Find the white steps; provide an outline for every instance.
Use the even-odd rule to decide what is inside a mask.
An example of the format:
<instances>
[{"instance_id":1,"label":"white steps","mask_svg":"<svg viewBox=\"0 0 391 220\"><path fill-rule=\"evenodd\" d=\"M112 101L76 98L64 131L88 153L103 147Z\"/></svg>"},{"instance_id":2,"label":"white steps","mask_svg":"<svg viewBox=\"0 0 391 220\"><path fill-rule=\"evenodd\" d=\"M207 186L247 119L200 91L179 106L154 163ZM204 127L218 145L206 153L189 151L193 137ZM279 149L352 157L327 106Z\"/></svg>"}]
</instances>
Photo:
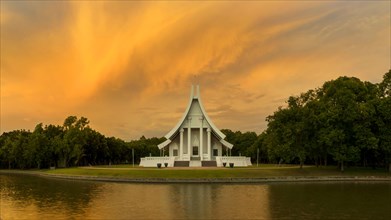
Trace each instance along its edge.
<instances>
[{"instance_id":1,"label":"white steps","mask_svg":"<svg viewBox=\"0 0 391 220\"><path fill-rule=\"evenodd\" d=\"M191 160L189 166L192 167L201 167L202 166L201 161L197 161L193 160L192 162Z\"/></svg>"}]
</instances>

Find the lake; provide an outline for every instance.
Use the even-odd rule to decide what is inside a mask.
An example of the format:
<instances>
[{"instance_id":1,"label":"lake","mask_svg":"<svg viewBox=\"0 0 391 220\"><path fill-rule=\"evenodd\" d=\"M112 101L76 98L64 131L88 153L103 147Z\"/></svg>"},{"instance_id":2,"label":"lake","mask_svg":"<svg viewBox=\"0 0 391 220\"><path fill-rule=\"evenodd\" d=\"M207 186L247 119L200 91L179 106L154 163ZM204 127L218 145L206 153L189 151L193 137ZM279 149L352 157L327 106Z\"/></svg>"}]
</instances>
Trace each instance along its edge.
<instances>
[{"instance_id":1,"label":"lake","mask_svg":"<svg viewBox=\"0 0 391 220\"><path fill-rule=\"evenodd\" d=\"M350 182L284 183L246 184L143 184L66 180L20 174L0 174L1 198L0 208L2 220L13 219L144 219L387 219L391 219L391 182Z\"/></svg>"}]
</instances>

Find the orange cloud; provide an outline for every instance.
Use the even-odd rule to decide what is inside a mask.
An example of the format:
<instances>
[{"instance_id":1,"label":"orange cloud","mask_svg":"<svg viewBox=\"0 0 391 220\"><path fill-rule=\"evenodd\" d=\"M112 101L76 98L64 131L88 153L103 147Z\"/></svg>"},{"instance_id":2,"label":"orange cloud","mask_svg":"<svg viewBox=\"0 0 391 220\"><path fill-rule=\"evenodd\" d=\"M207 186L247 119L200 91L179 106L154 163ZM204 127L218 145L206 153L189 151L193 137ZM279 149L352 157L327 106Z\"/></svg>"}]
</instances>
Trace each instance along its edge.
<instances>
[{"instance_id":1,"label":"orange cloud","mask_svg":"<svg viewBox=\"0 0 391 220\"><path fill-rule=\"evenodd\" d=\"M199 82L206 109L219 127L245 131L250 130L261 132L265 127L265 117L273 112L287 97L321 85L325 81L346 74L377 82L390 67L389 2L219 2L144 2L122 1L21 2L1 1L1 131L22 128L33 128L36 123L60 123L68 115L82 115L90 118L93 127L108 135L114 135L128 140L142 135L161 136L175 124L186 106L190 82Z\"/></svg>"}]
</instances>

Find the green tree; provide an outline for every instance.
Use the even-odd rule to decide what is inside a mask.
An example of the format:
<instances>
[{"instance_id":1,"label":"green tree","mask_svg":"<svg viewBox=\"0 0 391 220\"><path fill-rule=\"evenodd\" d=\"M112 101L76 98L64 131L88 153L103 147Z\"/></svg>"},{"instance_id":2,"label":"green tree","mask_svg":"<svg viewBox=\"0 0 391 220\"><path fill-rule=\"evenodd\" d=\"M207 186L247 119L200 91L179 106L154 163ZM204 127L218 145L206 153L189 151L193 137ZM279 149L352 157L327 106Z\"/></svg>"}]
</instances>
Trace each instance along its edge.
<instances>
[{"instance_id":1,"label":"green tree","mask_svg":"<svg viewBox=\"0 0 391 220\"><path fill-rule=\"evenodd\" d=\"M63 139L59 142L57 146L60 147L59 156L60 154L61 165L66 167L76 165L80 162L85 155L84 152L84 147L86 144L86 132L83 132L85 127L88 125L88 120L83 117L78 120L76 116L70 116L64 120L64 126L65 130L64 134Z\"/></svg>"},{"instance_id":2,"label":"green tree","mask_svg":"<svg viewBox=\"0 0 391 220\"><path fill-rule=\"evenodd\" d=\"M77 117L75 116L68 116L64 121L63 125L66 130L69 130L70 128L75 126L77 121Z\"/></svg>"},{"instance_id":3,"label":"green tree","mask_svg":"<svg viewBox=\"0 0 391 220\"><path fill-rule=\"evenodd\" d=\"M386 164L388 164L388 169L391 173L391 70L385 74L382 81L379 86L380 91L379 92L379 101L377 106L378 114L378 118L377 122L379 130L379 146L380 154L383 155Z\"/></svg>"},{"instance_id":4,"label":"green tree","mask_svg":"<svg viewBox=\"0 0 391 220\"><path fill-rule=\"evenodd\" d=\"M331 136L332 144L330 152L334 159L339 162L341 171L344 171L344 162L356 162L360 157L360 149L355 138L357 130L354 125L360 120L361 114L359 106L359 103L365 102L365 95L363 95L367 89L362 81L357 78L341 77L336 80L326 82L323 87L324 96L322 97L322 101L324 101L328 110L328 114L327 115L330 121L329 126L329 131Z\"/></svg>"},{"instance_id":5,"label":"green tree","mask_svg":"<svg viewBox=\"0 0 391 220\"><path fill-rule=\"evenodd\" d=\"M269 159L280 164L283 162L290 163L294 158L294 152L292 151L291 144L292 146L291 134L288 126L286 126L290 119L289 115L290 113L288 109L284 109L281 107L272 115L267 117L268 125L266 132L266 144L268 151Z\"/></svg>"},{"instance_id":6,"label":"green tree","mask_svg":"<svg viewBox=\"0 0 391 220\"><path fill-rule=\"evenodd\" d=\"M246 155L251 157L252 161L255 162L256 162L258 151L259 153L259 159L258 157L259 163L268 163L268 155L265 137L266 139L266 133L264 132L257 136L257 137L253 144L247 149Z\"/></svg>"},{"instance_id":7,"label":"green tree","mask_svg":"<svg viewBox=\"0 0 391 220\"><path fill-rule=\"evenodd\" d=\"M37 125L36 126L32 134L30 135L28 145L29 145L28 149L25 150L25 159L30 162L29 163L30 168L31 167L35 167L39 169L42 167L48 167L50 162L49 163L50 159L47 159L51 156L49 151L49 149L50 151L48 138L46 137L44 133L44 129L42 123L41 123Z\"/></svg>"}]
</instances>

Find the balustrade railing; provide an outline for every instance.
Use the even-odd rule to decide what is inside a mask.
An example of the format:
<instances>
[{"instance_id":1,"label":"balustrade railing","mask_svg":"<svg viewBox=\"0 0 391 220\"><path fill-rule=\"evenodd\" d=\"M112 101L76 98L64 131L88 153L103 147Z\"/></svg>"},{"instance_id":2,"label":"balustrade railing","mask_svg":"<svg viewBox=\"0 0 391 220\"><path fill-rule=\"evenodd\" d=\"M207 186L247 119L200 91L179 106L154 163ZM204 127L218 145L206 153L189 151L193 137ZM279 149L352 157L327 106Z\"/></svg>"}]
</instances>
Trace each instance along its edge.
<instances>
[{"instance_id":1,"label":"balustrade railing","mask_svg":"<svg viewBox=\"0 0 391 220\"><path fill-rule=\"evenodd\" d=\"M234 163L234 166L237 167L243 167L250 166L252 165L250 157L238 156L217 156L216 158L217 166L219 167L223 166L223 163L226 163L228 167L229 163Z\"/></svg>"},{"instance_id":2,"label":"balustrade railing","mask_svg":"<svg viewBox=\"0 0 391 220\"><path fill-rule=\"evenodd\" d=\"M175 157L143 157L145 158L141 158L140 165L138 166L147 167L157 167L157 164L160 163L162 167L164 167L164 163L168 163L168 167L173 167L174 165Z\"/></svg>"}]
</instances>

